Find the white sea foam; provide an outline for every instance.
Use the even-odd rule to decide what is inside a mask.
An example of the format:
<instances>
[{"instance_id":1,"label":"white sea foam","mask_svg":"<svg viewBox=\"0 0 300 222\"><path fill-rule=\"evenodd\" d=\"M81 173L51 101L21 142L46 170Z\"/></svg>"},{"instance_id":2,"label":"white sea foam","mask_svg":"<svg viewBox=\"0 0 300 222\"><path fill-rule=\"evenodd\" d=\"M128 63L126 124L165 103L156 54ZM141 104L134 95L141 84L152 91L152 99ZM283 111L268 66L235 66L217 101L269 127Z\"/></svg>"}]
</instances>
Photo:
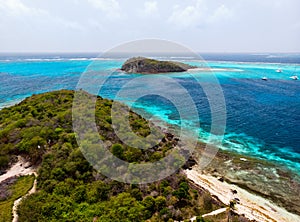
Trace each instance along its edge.
<instances>
[{"instance_id":1,"label":"white sea foam","mask_svg":"<svg viewBox=\"0 0 300 222\"><path fill-rule=\"evenodd\" d=\"M17 100L7 101L9 102L0 103L0 110L4 108L12 106L19 103L25 99L15 99Z\"/></svg>"}]
</instances>

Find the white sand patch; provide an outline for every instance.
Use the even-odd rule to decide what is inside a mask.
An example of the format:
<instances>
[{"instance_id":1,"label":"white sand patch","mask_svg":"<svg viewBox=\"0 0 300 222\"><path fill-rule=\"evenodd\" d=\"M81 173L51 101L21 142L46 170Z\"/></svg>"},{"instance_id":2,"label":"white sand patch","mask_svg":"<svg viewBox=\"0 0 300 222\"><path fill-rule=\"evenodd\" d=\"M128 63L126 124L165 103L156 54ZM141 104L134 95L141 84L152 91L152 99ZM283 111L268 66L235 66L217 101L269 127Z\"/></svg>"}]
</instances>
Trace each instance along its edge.
<instances>
[{"instance_id":1,"label":"white sand patch","mask_svg":"<svg viewBox=\"0 0 300 222\"><path fill-rule=\"evenodd\" d=\"M34 173L35 172L35 168L31 167L29 167L30 165L31 164L27 162L20 156L18 156L18 162L11 167L5 174L1 175L0 176L0 183L5 180L11 177L16 176L29 175Z\"/></svg>"},{"instance_id":2,"label":"white sand patch","mask_svg":"<svg viewBox=\"0 0 300 222\"><path fill-rule=\"evenodd\" d=\"M241 72L244 71L240 69L224 68L214 68L204 67L201 67L197 68L193 68L186 70L189 72Z\"/></svg>"}]
</instances>

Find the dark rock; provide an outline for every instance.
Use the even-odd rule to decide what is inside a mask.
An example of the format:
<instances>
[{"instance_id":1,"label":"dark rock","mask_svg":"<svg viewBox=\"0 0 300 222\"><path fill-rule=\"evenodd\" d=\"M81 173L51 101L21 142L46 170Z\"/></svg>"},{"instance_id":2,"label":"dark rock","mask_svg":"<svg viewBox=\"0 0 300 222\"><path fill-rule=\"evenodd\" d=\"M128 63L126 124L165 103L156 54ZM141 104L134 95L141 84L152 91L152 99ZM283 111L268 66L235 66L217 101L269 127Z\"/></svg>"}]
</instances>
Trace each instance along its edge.
<instances>
[{"instance_id":1,"label":"dark rock","mask_svg":"<svg viewBox=\"0 0 300 222\"><path fill-rule=\"evenodd\" d=\"M235 203L240 203L240 199L239 198L235 198L233 199L237 202Z\"/></svg>"},{"instance_id":2,"label":"dark rock","mask_svg":"<svg viewBox=\"0 0 300 222\"><path fill-rule=\"evenodd\" d=\"M231 190L231 191L233 194L237 194L237 191L235 190Z\"/></svg>"},{"instance_id":3,"label":"dark rock","mask_svg":"<svg viewBox=\"0 0 300 222\"><path fill-rule=\"evenodd\" d=\"M171 141L174 137L174 135L170 133L166 133L166 138Z\"/></svg>"},{"instance_id":4,"label":"dark rock","mask_svg":"<svg viewBox=\"0 0 300 222\"><path fill-rule=\"evenodd\" d=\"M191 170L193 166L197 164L197 163L191 156L182 167L183 169L187 169Z\"/></svg>"},{"instance_id":5,"label":"dark rock","mask_svg":"<svg viewBox=\"0 0 300 222\"><path fill-rule=\"evenodd\" d=\"M221 177L217 179L221 182L224 182L224 179L225 178Z\"/></svg>"},{"instance_id":6,"label":"dark rock","mask_svg":"<svg viewBox=\"0 0 300 222\"><path fill-rule=\"evenodd\" d=\"M164 137L161 141L164 143L168 142L166 141L168 140Z\"/></svg>"}]
</instances>

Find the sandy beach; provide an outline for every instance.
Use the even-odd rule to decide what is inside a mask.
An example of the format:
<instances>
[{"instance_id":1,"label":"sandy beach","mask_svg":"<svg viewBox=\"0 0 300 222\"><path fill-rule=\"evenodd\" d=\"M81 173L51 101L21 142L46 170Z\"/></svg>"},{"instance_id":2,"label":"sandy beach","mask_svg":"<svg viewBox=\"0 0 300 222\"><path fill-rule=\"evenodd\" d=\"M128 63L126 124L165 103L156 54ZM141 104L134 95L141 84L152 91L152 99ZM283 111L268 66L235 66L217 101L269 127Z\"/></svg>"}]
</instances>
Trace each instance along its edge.
<instances>
[{"instance_id":1,"label":"sandy beach","mask_svg":"<svg viewBox=\"0 0 300 222\"><path fill-rule=\"evenodd\" d=\"M216 197L222 202L227 205L229 205L231 200L235 199L237 203L234 205L234 210L237 214L242 215L251 220L262 222L272 222L276 221L281 222L296 222L300 221L300 216L291 213L281 207L279 207L270 201L262 197L253 194L235 185L230 184L226 182L222 182L215 177L208 175L203 174L196 169L197 165L191 170L186 170L185 172L188 178L200 187L208 191L211 195Z\"/></svg>"},{"instance_id":2,"label":"sandy beach","mask_svg":"<svg viewBox=\"0 0 300 222\"><path fill-rule=\"evenodd\" d=\"M237 72L244 71L239 69L223 68L217 68L203 67L200 67L196 68L188 69L188 72Z\"/></svg>"}]
</instances>

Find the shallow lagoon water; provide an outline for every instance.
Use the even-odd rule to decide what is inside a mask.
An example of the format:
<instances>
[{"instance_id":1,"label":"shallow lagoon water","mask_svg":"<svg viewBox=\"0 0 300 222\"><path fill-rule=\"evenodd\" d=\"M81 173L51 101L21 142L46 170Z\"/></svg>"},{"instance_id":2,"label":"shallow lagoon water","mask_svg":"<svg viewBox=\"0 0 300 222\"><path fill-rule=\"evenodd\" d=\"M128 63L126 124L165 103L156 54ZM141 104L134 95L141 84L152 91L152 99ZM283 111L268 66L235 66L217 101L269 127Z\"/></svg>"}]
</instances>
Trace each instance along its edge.
<instances>
[{"instance_id":1,"label":"shallow lagoon water","mask_svg":"<svg viewBox=\"0 0 300 222\"><path fill-rule=\"evenodd\" d=\"M214 68L226 68L235 69L231 71L216 71L215 74L219 81L225 96L227 113L227 125L223 143L221 148L239 153L264 159L274 162L282 166L287 167L300 174L300 96L300 81L294 81L288 77L296 74L300 75L300 68L299 64L284 63L278 60L273 63L265 63L261 61L243 62L241 56L239 61L209 61L209 65ZM50 57L37 55L33 58L16 56L10 57L0 57L0 108L14 104L31 95L59 89L75 89L81 74L93 61L88 56ZM201 140L207 141L209 137L210 124L211 118L208 102L205 95L192 78L190 73L176 73L174 74L167 74L187 89L194 100L198 109L201 127ZM133 105L137 108L164 121L171 124L179 124L178 114L174 106L166 100L153 96L149 96L139 100ZM113 99L121 87L127 82L139 75L130 75L119 72L115 72L100 92L101 96ZM112 70L120 67L124 60L120 59L116 60L97 60L92 67L96 70ZM194 74L205 80L205 75L211 75L211 73L199 72ZM127 103L131 98L117 98ZM261 81L262 76L267 76L268 81ZM196 65L198 61L184 61ZM189 128L193 128L193 120L190 120ZM278 68L282 69L281 73L275 72ZM218 55L215 55L214 60L218 60ZM219 59L226 60L220 55ZM290 56L288 61L293 61Z\"/></svg>"}]
</instances>

